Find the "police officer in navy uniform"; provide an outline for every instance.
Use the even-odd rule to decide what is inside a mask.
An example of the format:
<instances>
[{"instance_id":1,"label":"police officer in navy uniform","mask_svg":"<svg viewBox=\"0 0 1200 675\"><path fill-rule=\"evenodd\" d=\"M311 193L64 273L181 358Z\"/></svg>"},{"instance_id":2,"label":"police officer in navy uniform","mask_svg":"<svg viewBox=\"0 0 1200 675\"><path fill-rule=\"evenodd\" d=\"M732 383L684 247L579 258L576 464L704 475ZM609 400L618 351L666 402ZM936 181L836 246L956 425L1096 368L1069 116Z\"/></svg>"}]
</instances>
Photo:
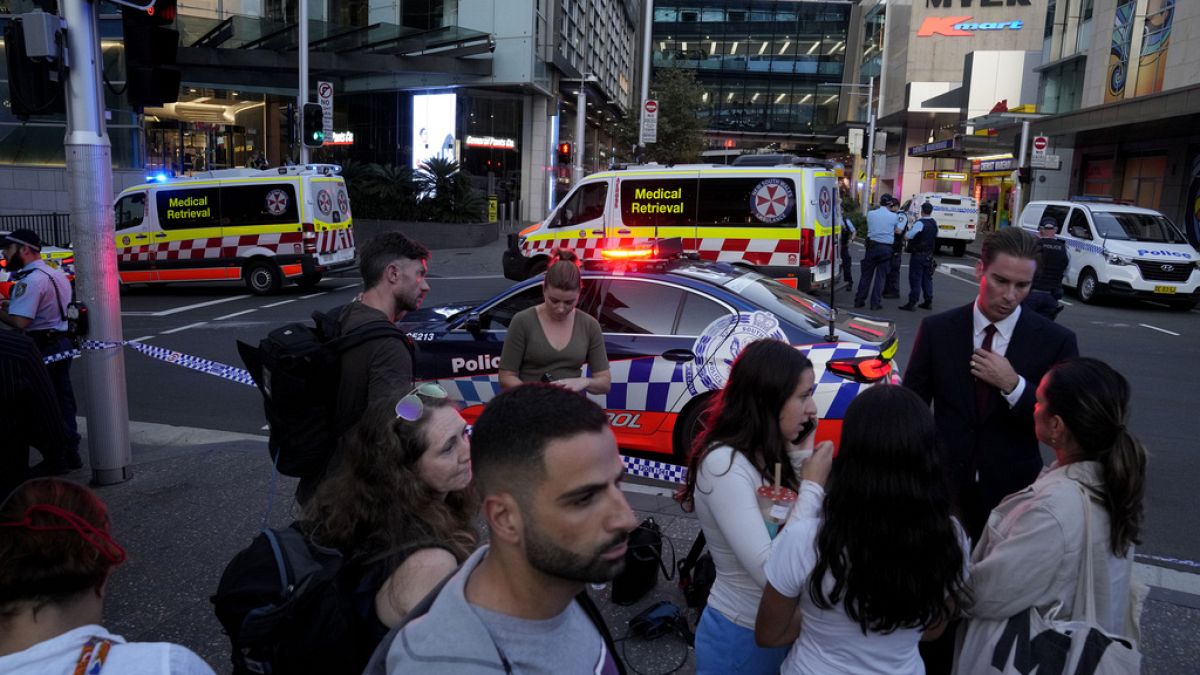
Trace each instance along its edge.
<instances>
[{"instance_id":1,"label":"police officer in navy uniform","mask_svg":"<svg viewBox=\"0 0 1200 675\"><path fill-rule=\"evenodd\" d=\"M1063 307L1059 302L1063 296L1063 276L1069 265L1069 256L1065 242L1057 237L1059 223L1055 218L1048 216L1041 219L1038 228L1038 243L1040 259L1030 293L1022 303L1023 307L1039 314L1053 321Z\"/></svg>"},{"instance_id":2,"label":"police officer in navy uniform","mask_svg":"<svg viewBox=\"0 0 1200 675\"><path fill-rule=\"evenodd\" d=\"M923 292L924 300L919 306L923 309L931 309L933 296L933 254L936 247L938 228L936 221L931 217L933 208L931 203L926 202L920 206L921 217L909 228L905 235L910 255L908 280L910 288L908 302L898 308L912 312Z\"/></svg>"},{"instance_id":3,"label":"police officer in navy uniform","mask_svg":"<svg viewBox=\"0 0 1200 675\"><path fill-rule=\"evenodd\" d=\"M903 214L898 213L899 202L889 194L883 194L879 201L879 207L869 212L867 218L867 227L866 252L862 260L860 282L854 303L854 308L862 308L870 294L870 310L882 310L881 296L890 266L896 235L903 232Z\"/></svg>"},{"instance_id":4,"label":"police officer in navy uniform","mask_svg":"<svg viewBox=\"0 0 1200 675\"><path fill-rule=\"evenodd\" d=\"M9 301L0 310L0 322L22 331L34 341L44 358L72 350L76 344L67 331L66 310L73 297L69 279L61 271L46 264L41 258L42 243L38 234L30 230L20 229L0 236L4 258L14 284L11 289ZM76 404L70 377L71 357L47 365L63 421L68 431L68 440L65 448L38 448L44 455L44 462L32 470L33 475L55 475L83 467L78 448L80 439L76 422Z\"/></svg>"}]
</instances>

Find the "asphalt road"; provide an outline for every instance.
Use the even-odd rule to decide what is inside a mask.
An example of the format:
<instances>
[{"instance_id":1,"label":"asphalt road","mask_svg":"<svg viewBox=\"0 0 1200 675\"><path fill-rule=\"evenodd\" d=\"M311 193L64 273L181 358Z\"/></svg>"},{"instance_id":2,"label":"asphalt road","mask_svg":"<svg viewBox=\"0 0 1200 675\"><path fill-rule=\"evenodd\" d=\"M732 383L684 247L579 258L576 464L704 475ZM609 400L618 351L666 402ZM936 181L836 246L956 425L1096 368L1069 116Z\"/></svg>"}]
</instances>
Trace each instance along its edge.
<instances>
[{"instance_id":1,"label":"asphalt road","mask_svg":"<svg viewBox=\"0 0 1200 675\"><path fill-rule=\"evenodd\" d=\"M1194 486L1200 477L1193 457L1200 434L1200 397L1191 368L1200 363L1200 311L1178 312L1150 303L1084 305L1069 297L1070 306L1058 317L1060 322L1077 332L1081 353L1105 359L1129 377L1135 391L1131 429L1144 441L1152 454L1142 554L1186 561L1200 560L1200 514L1195 507ZM269 330L289 322L307 320L314 310L325 310L350 301L358 290L355 276L327 278L315 289L286 288L278 296L254 297L237 284L191 285L127 289L121 298L125 338L240 367L235 341L258 342ZM130 418L137 421L259 434L265 434L260 395L252 388L195 372L127 351L126 360ZM485 299L511 283L495 274L478 274L473 271L488 268L498 248L479 249L479 265L445 265L441 274L436 253L426 305ZM943 257L935 281L935 311L970 302L977 291L971 259ZM881 315L897 322L901 341L900 360L903 367L923 312L909 313L895 309L903 300L887 300ZM850 306L851 296L840 289L834 298L838 307ZM1193 566L1156 561L1186 571L1197 572ZM456 270L468 268L474 273L456 277ZM907 293L907 279L902 275L902 292Z\"/></svg>"}]
</instances>

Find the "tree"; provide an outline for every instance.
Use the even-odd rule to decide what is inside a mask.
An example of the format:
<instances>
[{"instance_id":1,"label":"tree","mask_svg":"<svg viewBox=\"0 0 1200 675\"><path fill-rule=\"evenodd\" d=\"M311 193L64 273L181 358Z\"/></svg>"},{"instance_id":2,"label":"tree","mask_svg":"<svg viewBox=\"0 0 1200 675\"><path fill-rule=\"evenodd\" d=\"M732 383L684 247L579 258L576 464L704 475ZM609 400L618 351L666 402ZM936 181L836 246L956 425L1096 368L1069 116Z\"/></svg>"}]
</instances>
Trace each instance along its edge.
<instances>
[{"instance_id":1,"label":"tree","mask_svg":"<svg viewBox=\"0 0 1200 675\"><path fill-rule=\"evenodd\" d=\"M657 100L659 108L658 115L657 142L648 145L644 154L644 161L653 161L665 164L675 164L697 162L706 145L704 135L704 125L698 113L702 107L703 90L693 71L676 68L657 68L650 89L651 98ZM639 107L615 124L614 135L618 145L616 155L620 161L634 161L633 146L639 143L641 111Z\"/></svg>"}]
</instances>

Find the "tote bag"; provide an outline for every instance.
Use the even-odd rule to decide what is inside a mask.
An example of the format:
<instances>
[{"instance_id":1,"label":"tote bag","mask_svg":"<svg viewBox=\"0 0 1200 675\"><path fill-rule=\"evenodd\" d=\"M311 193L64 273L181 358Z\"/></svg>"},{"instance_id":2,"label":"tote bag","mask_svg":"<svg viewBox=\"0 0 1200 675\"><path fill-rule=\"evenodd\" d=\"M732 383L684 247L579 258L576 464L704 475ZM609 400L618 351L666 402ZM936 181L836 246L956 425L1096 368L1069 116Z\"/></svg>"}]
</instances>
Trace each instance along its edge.
<instances>
[{"instance_id":1,"label":"tote bag","mask_svg":"<svg viewBox=\"0 0 1200 675\"><path fill-rule=\"evenodd\" d=\"M1069 620L1057 618L1062 608L1058 603L1043 613L1035 608L1030 608L1005 620L970 620L964 627L965 635L955 660L954 675L1116 675L1134 675L1140 672L1141 655L1134 640L1105 631L1096 620L1091 539L1090 498L1083 486L1078 485L1084 500L1085 534L1079 585L1076 591L1075 605L1084 607L1084 620Z\"/></svg>"}]
</instances>

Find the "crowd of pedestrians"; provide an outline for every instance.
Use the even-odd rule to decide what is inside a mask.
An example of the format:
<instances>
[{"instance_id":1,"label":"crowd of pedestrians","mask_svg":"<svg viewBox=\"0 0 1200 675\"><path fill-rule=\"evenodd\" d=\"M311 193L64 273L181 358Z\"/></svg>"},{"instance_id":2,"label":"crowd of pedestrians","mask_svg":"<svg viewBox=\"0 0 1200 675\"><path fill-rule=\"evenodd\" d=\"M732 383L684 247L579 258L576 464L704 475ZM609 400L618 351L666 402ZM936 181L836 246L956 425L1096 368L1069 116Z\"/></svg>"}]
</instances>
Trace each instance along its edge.
<instances>
[{"instance_id":1,"label":"crowd of pedestrians","mask_svg":"<svg viewBox=\"0 0 1200 675\"><path fill-rule=\"evenodd\" d=\"M783 342L763 338L744 347L707 411L677 500L696 514L717 573L694 636L697 673L976 673L1021 612L1055 612L1065 620L1093 619L1102 631L1136 640L1142 595L1132 578L1132 557L1141 532L1146 453L1128 428L1131 392L1125 378L1101 361L1079 357L1074 333L1023 307L1040 261L1037 238L1014 227L989 235L978 266L979 294L973 302L923 320L901 385L878 384L862 391L848 407L838 441L815 443L814 367L804 353ZM341 442L323 471L305 484L298 528L312 545L338 551L347 561L341 575L352 636L337 648L345 673L624 673L626 666L586 585L610 581L623 569L637 519L621 489L625 468L604 410L579 393L607 389L607 358L593 351L591 327L575 309L580 287L575 262L564 258L549 268L542 305L527 310L525 345L505 352L501 368L510 379L471 428L439 384L413 381L409 343L382 339L356 355L360 384ZM102 628L108 576L124 559L101 500L87 488L49 477L23 483L0 507L0 673L210 673L211 668L186 648L162 643L130 643ZM363 246L364 293L340 316L366 323L394 320L421 305L428 250L398 234ZM864 271L859 292L877 300L884 274ZM538 354L574 344L569 362L547 363ZM876 220L894 238L898 223L890 203ZM1056 461L1044 468L1037 443L1052 447ZM881 271L891 247L876 251Z\"/></svg>"}]
</instances>

